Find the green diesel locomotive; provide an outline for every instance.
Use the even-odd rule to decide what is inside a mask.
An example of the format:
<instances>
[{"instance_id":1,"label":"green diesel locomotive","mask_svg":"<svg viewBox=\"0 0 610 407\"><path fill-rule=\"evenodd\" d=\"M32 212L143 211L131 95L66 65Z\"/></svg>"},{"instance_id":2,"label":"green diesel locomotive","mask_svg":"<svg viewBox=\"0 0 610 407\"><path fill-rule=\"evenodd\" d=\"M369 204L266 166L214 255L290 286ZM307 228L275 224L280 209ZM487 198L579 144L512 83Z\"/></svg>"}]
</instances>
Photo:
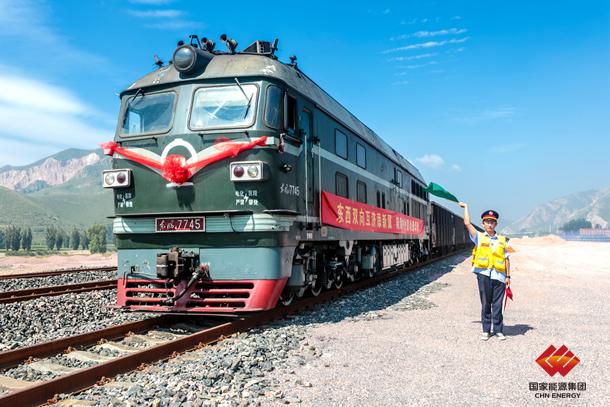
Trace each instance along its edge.
<instances>
[{"instance_id":1,"label":"green diesel locomotive","mask_svg":"<svg viewBox=\"0 0 610 407\"><path fill-rule=\"evenodd\" d=\"M179 42L171 62L140 78L120 94L121 106L115 140L102 145L104 152L113 157L113 169L103 173L103 186L114 189L115 216L112 224L118 251L118 306L126 309L163 312L228 313L266 310L304 295L318 295L322 290L339 288L345 283L466 245L467 235L457 216L437 205L433 211L420 172L410 163L303 73L292 56L289 63L280 62L275 55L278 42L257 41L238 53L236 40L221 36L228 51L216 51L213 41L192 35L188 43Z\"/></svg>"}]
</instances>

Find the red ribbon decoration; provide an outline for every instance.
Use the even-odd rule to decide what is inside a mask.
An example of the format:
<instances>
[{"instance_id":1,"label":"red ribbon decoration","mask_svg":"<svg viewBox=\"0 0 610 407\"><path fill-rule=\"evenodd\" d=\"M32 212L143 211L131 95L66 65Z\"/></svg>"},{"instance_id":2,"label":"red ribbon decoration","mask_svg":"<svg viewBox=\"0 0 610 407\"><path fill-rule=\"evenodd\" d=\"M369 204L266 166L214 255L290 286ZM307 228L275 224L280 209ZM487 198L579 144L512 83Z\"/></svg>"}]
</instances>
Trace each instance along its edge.
<instances>
[{"instance_id":1,"label":"red ribbon decoration","mask_svg":"<svg viewBox=\"0 0 610 407\"><path fill-rule=\"evenodd\" d=\"M180 185L185 183L196 173L208 165L217 162L226 158L231 158L237 156L240 152L251 149L257 146L265 145L268 136L261 136L258 139L246 142L240 141L223 141L207 148L216 150L215 152L199 160L187 164L187 159L179 154L168 155L164 160L151 158L138 153L126 148L119 146L117 142L113 141L100 144L104 154L112 156L116 153L127 159L141 164L153 169L160 171L163 178L173 183Z\"/></svg>"}]
</instances>

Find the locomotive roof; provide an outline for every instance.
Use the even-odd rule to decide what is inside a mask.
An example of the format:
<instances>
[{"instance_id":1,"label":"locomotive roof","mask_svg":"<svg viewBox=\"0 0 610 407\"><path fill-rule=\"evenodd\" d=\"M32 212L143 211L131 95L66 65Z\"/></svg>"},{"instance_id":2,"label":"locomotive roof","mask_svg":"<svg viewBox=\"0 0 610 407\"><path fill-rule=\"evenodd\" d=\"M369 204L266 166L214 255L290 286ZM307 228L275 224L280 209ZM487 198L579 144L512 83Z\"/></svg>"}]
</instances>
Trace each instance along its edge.
<instances>
[{"instance_id":1,"label":"locomotive roof","mask_svg":"<svg viewBox=\"0 0 610 407\"><path fill-rule=\"evenodd\" d=\"M132 84L128 89L134 89L188 80L194 80L218 78L229 78L249 76L260 76L278 79L284 82L289 86L311 99L320 109L333 116L348 128L402 167L421 182L426 183L418 169L390 146L373 131L358 119L312 80L300 71L291 66L266 56L254 54L221 54L214 56L201 74L185 77L180 74L172 65L154 71L141 78Z\"/></svg>"}]
</instances>

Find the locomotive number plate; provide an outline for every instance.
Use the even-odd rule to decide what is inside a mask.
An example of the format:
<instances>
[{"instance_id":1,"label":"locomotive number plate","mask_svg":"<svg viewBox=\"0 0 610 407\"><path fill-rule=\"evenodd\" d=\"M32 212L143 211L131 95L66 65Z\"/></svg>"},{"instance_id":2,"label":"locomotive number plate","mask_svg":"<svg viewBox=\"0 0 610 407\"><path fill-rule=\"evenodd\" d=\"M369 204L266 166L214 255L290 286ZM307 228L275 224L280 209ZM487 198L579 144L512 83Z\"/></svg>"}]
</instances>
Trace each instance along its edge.
<instances>
[{"instance_id":1,"label":"locomotive number plate","mask_svg":"<svg viewBox=\"0 0 610 407\"><path fill-rule=\"evenodd\" d=\"M181 218L156 218L156 232L201 232L205 231L205 217L185 217Z\"/></svg>"}]
</instances>

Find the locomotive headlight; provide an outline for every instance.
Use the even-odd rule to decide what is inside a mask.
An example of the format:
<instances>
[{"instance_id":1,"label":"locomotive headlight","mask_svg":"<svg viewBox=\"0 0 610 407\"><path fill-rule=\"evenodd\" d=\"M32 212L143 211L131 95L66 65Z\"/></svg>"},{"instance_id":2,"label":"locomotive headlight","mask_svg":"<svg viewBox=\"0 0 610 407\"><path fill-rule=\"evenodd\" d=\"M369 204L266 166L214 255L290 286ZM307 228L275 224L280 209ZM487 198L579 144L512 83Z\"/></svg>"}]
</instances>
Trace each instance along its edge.
<instances>
[{"instance_id":1,"label":"locomotive headlight","mask_svg":"<svg viewBox=\"0 0 610 407\"><path fill-rule=\"evenodd\" d=\"M259 174L259 170L258 166L254 165L250 165L252 166L249 166L247 172L249 177L252 178L257 178Z\"/></svg>"},{"instance_id":2,"label":"locomotive headlight","mask_svg":"<svg viewBox=\"0 0 610 407\"><path fill-rule=\"evenodd\" d=\"M130 169L120 169L118 170L108 170L103 172L103 188L121 188L130 186L132 178Z\"/></svg>"},{"instance_id":3,"label":"locomotive headlight","mask_svg":"<svg viewBox=\"0 0 610 407\"><path fill-rule=\"evenodd\" d=\"M197 55L193 47L189 45L184 45L178 48L177 48L173 56L173 62L176 69L180 72L188 73L191 69L192 70L196 63Z\"/></svg>"},{"instance_id":4,"label":"locomotive headlight","mask_svg":"<svg viewBox=\"0 0 610 407\"><path fill-rule=\"evenodd\" d=\"M112 173L106 173L104 177L104 184L106 185L110 185L114 184L115 180L115 175Z\"/></svg>"},{"instance_id":5,"label":"locomotive headlight","mask_svg":"<svg viewBox=\"0 0 610 407\"><path fill-rule=\"evenodd\" d=\"M230 164L230 177L231 181L237 182L256 181L260 181L264 180L264 165L262 161L245 161L243 162L234 162Z\"/></svg>"}]
</instances>

